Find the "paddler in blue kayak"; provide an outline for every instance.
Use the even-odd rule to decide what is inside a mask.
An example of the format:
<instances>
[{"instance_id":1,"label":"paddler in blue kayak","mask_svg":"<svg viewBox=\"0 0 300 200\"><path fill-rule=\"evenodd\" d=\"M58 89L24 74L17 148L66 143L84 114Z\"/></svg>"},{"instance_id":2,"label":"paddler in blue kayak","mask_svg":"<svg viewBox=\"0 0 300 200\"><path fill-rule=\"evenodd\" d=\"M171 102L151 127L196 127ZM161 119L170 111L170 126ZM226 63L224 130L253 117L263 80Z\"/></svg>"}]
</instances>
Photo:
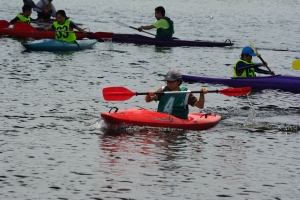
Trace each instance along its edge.
<instances>
[{"instance_id":1,"label":"paddler in blue kayak","mask_svg":"<svg viewBox=\"0 0 300 200\"><path fill-rule=\"evenodd\" d=\"M49 27L44 27L45 31L52 30L56 30L56 35L55 39L60 40L67 42L75 42L76 40L76 36L74 32L73 33L73 29L76 29L80 31L81 32L86 33L86 31L85 31L79 27L72 21L68 19L64 10L58 10L56 13L56 17L57 21L56 21Z\"/></svg>"},{"instance_id":2,"label":"paddler in blue kayak","mask_svg":"<svg viewBox=\"0 0 300 200\"><path fill-rule=\"evenodd\" d=\"M171 94L155 94L153 90L149 90L145 98L145 102L150 102L154 100L159 102L157 111L160 112L168 113L182 119L188 119L189 108L188 105L195 106L199 108L203 108L205 99L204 95L208 92L207 88L202 88L199 99L196 98L193 93ZM179 87L182 83L182 77L181 73L176 70L171 70L167 72L163 81L166 81L166 85L158 89L157 92L174 91L188 91L187 87Z\"/></svg>"},{"instance_id":3,"label":"paddler in blue kayak","mask_svg":"<svg viewBox=\"0 0 300 200\"><path fill-rule=\"evenodd\" d=\"M266 70L260 69L259 67L263 66L267 66L267 63L256 63L252 62L252 57L256 55L252 48L249 46L247 46L242 49L241 57L242 58L238 60L234 66L233 73L234 77L255 77L256 75L256 73L267 74L275 75L275 74L272 70L271 72Z\"/></svg>"},{"instance_id":4,"label":"paddler in blue kayak","mask_svg":"<svg viewBox=\"0 0 300 200\"><path fill-rule=\"evenodd\" d=\"M39 21L43 21L50 20L51 16L55 16L56 14L56 10L52 2L54 0L40 0L37 4L36 2L36 7L32 9L34 10L32 11L36 11L38 16L37 17L37 18Z\"/></svg>"},{"instance_id":5,"label":"paddler in blue kayak","mask_svg":"<svg viewBox=\"0 0 300 200\"><path fill-rule=\"evenodd\" d=\"M174 33L174 26L173 21L169 18L165 16L165 10L162 6L158 6L160 7L155 8L155 17L158 21L152 25L146 26L142 26L138 28L139 31L152 29L155 28L157 29L156 38L164 39L167 40L171 40Z\"/></svg>"},{"instance_id":6,"label":"paddler in blue kayak","mask_svg":"<svg viewBox=\"0 0 300 200\"><path fill-rule=\"evenodd\" d=\"M26 23L30 24L30 22L32 19L30 16L32 12L32 7L30 5L24 4L22 8L22 13L19 13L14 19L10 21L10 24L14 24L18 22L19 23Z\"/></svg>"}]
</instances>

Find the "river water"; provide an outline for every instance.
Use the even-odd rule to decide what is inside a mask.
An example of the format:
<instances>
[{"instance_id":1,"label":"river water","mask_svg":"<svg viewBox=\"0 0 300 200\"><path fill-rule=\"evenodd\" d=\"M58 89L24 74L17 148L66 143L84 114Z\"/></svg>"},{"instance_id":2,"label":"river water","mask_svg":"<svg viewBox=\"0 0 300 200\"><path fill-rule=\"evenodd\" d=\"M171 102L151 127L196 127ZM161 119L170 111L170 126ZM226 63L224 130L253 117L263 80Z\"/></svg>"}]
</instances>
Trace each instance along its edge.
<instances>
[{"instance_id":1,"label":"river water","mask_svg":"<svg viewBox=\"0 0 300 200\"><path fill-rule=\"evenodd\" d=\"M204 112L216 113L222 116L220 123L211 129L200 131L172 131L153 129L129 128L125 130L112 130L105 128L99 113L108 111L110 107L115 106L121 109L140 106L151 109L158 107L156 102L145 103L144 96L134 96L130 100L121 102L106 102L102 96L102 89L111 86L123 86L133 91L143 92L163 86L162 77L169 69L177 69L184 73L209 76L219 76L228 77L232 75L232 66L238 58L242 47L248 45L249 40L255 44L264 59L275 73L300 76L300 72L292 69L291 64L293 60L299 59L299 0L259 0L248 1L220 0L167 0L163 2L154 0L95 1L64 0L53 2L57 9L65 9L69 17L75 22L82 23L82 28L88 28L92 31L109 31L117 33L137 33L133 30L116 24L114 19L135 27L152 24L155 20L154 8L161 5L166 8L168 16L175 21L175 37L192 40L224 41L228 38L235 43L233 47L222 48L192 47L160 48L144 45L99 43L92 49L80 52L62 53L36 52L25 52L18 39L0 36L0 81L1 85L0 98L0 189L0 199L267 199L300 199L300 193L300 126L300 94L296 94L277 90L264 90L245 97L230 97L220 94L207 94ZM11 20L21 9L21 0L2 1L0 11L0 19ZM197 90L204 86L210 90L227 88L221 85L183 84L192 90ZM197 107L190 110L198 113ZM254 62L259 62L258 58L254 58ZM34 11L32 17L37 17Z\"/></svg>"}]
</instances>

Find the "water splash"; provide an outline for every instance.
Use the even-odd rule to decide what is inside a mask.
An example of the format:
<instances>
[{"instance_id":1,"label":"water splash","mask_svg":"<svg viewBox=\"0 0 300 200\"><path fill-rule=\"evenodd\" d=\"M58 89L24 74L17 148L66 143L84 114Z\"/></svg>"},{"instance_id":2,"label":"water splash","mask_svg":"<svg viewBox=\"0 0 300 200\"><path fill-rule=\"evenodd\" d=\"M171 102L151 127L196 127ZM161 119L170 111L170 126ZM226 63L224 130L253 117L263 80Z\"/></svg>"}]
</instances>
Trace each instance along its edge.
<instances>
[{"instance_id":1,"label":"water splash","mask_svg":"<svg viewBox=\"0 0 300 200\"><path fill-rule=\"evenodd\" d=\"M255 124L255 119L256 115L255 108L254 108L252 103L251 102L249 98L249 95L247 95L247 98L250 105L249 114L245 122L244 121L244 126L252 125Z\"/></svg>"},{"instance_id":2,"label":"water splash","mask_svg":"<svg viewBox=\"0 0 300 200\"><path fill-rule=\"evenodd\" d=\"M113 51L114 50L113 41L112 43L112 38L107 38L103 39L104 41L104 48L105 46L104 50L109 51Z\"/></svg>"}]
</instances>

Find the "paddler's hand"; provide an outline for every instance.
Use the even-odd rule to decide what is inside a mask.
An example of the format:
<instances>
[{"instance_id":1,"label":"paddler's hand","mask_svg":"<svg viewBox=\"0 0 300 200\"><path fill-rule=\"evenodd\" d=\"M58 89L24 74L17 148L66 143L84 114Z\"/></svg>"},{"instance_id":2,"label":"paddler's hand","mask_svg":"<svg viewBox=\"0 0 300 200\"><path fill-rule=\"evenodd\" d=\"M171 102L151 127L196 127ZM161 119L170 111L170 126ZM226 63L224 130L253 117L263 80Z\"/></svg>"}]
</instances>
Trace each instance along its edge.
<instances>
[{"instance_id":1,"label":"paddler's hand","mask_svg":"<svg viewBox=\"0 0 300 200\"><path fill-rule=\"evenodd\" d=\"M148 92L149 96L152 96L150 97L155 96L154 90L149 90Z\"/></svg>"},{"instance_id":2,"label":"paddler's hand","mask_svg":"<svg viewBox=\"0 0 300 200\"><path fill-rule=\"evenodd\" d=\"M138 28L138 31L141 32L143 28L143 26L142 26Z\"/></svg>"},{"instance_id":3,"label":"paddler's hand","mask_svg":"<svg viewBox=\"0 0 300 200\"><path fill-rule=\"evenodd\" d=\"M275 75L274 71L271 71L270 73L273 77Z\"/></svg>"},{"instance_id":4,"label":"paddler's hand","mask_svg":"<svg viewBox=\"0 0 300 200\"><path fill-rule=\"evenodd\" d=\"M155 100L155 95L154 90L149 90L147 96L146 94L145 101L148 102L152 102L150 101Z\"/></svg>"},{"instance_id":5,"label":"paddler's hand","mask_svg":"<svg viewBox=\"0 0 300 200\"><path fill-rule=\"evenodd\" d=\"M206 94L208 91L208 89L207 88L203 88L199 91L201 92L200 95L202 94Z\"/></svg>"},{"instance_id":6,"label":"paddler's hand","mask_svg":"<svg viewBox=\"0 0 300 200\"><path fill-rule=\"evenodd\" d=\"M261 63L261 66L267 66L269 65L265 62Z\"/></svg>"}]
</instances>

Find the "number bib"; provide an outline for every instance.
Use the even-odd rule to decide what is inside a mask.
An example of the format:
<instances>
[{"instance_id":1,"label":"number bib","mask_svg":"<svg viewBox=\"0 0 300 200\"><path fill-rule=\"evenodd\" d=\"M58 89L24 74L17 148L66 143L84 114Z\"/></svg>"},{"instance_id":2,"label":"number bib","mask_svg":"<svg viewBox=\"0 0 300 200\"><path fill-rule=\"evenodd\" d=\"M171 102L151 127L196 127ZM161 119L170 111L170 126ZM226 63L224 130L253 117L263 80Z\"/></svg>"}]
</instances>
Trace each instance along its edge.
<instances>
[{"instance_id":1,"label":"number bib","mask_svg":"<svg viewBox=\"0 0 300 200\"><path fill-rule=\"evenodd\" d=\"M181 93L177 94L162 94L160 97L159 103L157 111L167 113L175 116L179 118L187 119L188 113L189 113L188 104L187 106L188 97L190 93L185 93L179 94ZM181 86L180 91L187 91L187 88ZM166 87L162 90L165 91L171 91Z\"/></svg>"},{"instance_id":2,"label":"number bib","mask_svg":"<svg viewBox=\"0 0 300 200\"><path fill-rule=\"evenodd\" d=\"M70 20L66 20L64 24L62 24L62 25L57 22L54 22L53 24L56 30L57 30L56 34L56 38L55 39L64 41L69 42L74 42L76 40L76 36L75 33L70 31L70 25L71 21ZM64 32L64 31L68 31L69 32Z\"/></svg>"}]
</instances>

